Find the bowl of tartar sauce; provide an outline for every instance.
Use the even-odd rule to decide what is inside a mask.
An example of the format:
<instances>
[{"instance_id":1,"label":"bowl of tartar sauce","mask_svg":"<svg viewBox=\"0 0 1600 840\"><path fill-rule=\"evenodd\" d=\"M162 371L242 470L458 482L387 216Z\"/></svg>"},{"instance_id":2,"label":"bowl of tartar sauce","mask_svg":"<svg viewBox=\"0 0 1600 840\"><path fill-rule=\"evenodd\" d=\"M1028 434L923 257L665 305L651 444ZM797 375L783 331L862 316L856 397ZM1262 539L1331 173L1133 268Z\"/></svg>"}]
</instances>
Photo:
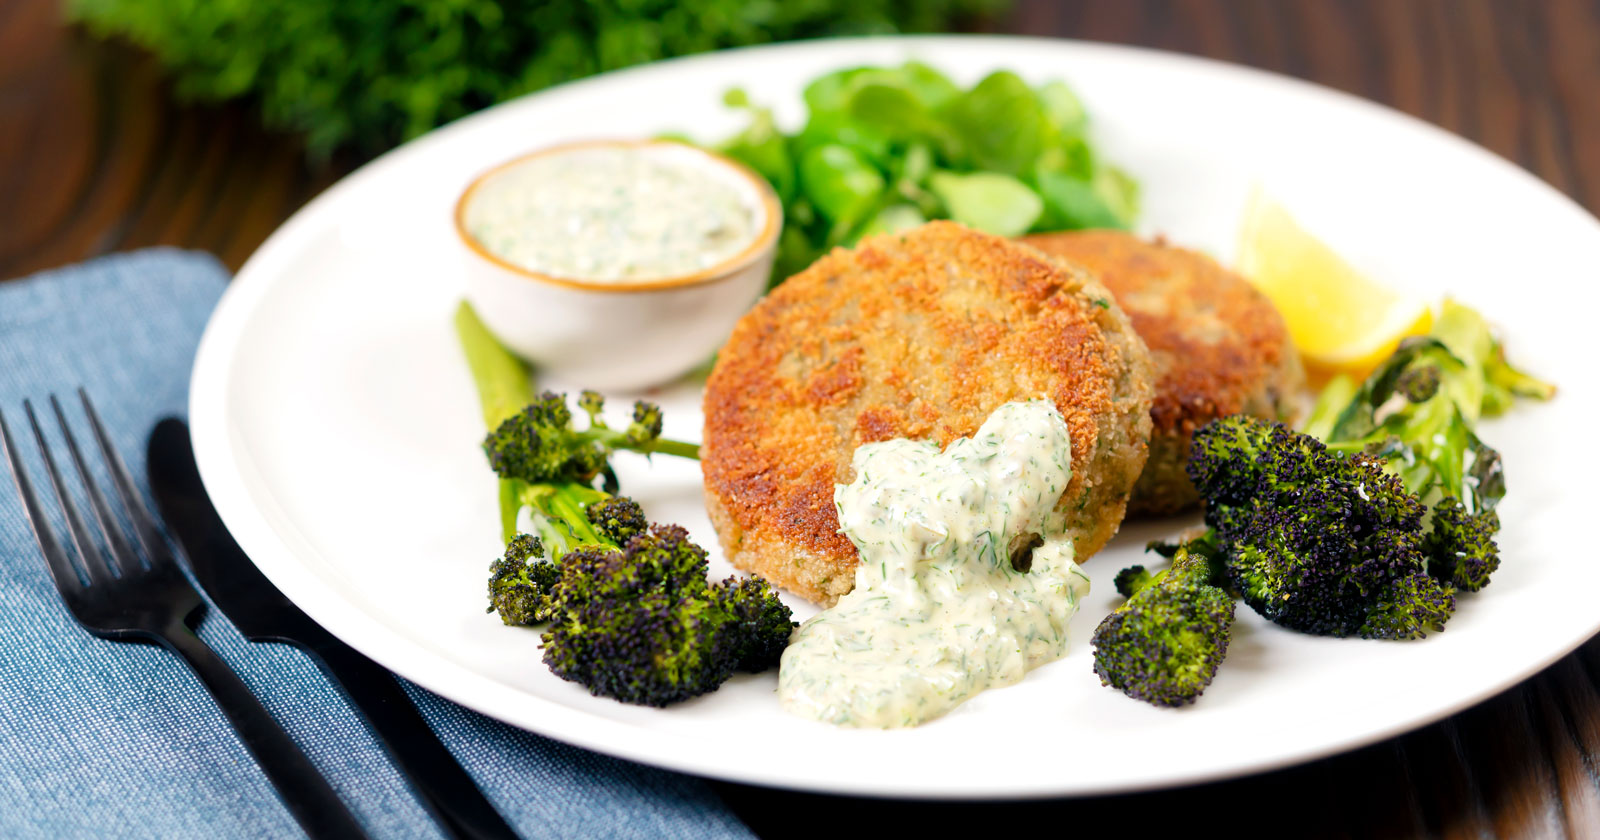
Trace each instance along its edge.
<instances>
[{"instance_id":1,"label":"bowl of tartar sauce","mask_svg":"<svg viewBox=\"0 0 1600 840\"><path fill-rule=\"evenodd\" d=\"M505 345L555 377L586 388L627 390L666 382L705 362L766 287L782 222L781 203L765 179L735 161L687 144L662 140L599 140L553 146L510 160L477 176L464 190L455 206L454 225L464 248L466 295L483 321Z\"/></svg>"}]
</instances>

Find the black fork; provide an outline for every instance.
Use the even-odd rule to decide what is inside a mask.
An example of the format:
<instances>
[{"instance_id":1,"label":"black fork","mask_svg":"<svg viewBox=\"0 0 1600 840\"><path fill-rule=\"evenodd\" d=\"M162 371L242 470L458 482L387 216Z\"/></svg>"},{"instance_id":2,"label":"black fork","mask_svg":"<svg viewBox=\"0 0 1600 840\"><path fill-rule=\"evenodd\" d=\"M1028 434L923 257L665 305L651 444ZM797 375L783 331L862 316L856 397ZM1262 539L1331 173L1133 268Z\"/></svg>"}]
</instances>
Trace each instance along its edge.
<instances>
[{"instance_id":1,"label":"black fork","mask_svg":"<svg viewBox=\"0 0 1600 840\"><path fill-rule=\"evenodd\" d=\"M71 615L89 632L106 639L158 643L179 656L200 679L251 751L302 828L313 838L361 838L367 835L321 775L233 671L190 628L203 612L204 602L177 565L119 454L115 451L87 395L80 388L79 395L117 498L142 550L144 563L91 473L59 402L51 395L50 402L71 459L86 492L107 551L103 553L60 474L30 401L23 405L77 553L78 565L57 537L38 498L4 418L0 412L0 438L28 516L56 586Z\"/></svg>"}]
</instances>

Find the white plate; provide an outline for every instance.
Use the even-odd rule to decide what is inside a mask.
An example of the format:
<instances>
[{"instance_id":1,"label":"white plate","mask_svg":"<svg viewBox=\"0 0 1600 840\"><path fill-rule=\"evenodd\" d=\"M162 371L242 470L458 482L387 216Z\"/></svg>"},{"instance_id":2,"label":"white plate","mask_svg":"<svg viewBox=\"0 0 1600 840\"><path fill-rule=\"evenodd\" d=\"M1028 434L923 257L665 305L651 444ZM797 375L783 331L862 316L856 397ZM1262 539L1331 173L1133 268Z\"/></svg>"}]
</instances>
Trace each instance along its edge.
<instances>
[{"instance_id":1,"label":"white plate","mask_svg":"<svg viewBox=\"0 0 1600 840\"><path fill-rule=\"evenodd\" d=\"M208 326L194 372L190 414L203 477L230 529L267 576L320 623L359 650L424 687L501 720L594 750L708 776L813 790L920 797L1014 797L1122 791L1205 780L1286 765L1362 745L1435 720L1514 684L1576 647L1600 628L1600 566L1590 549L1597 469L1589 291L1600 267L1600 224L1544 183L1459 138L1365 101L1273 75L1170 54L1069 42L994 38L840 40L744 50L659 64L569 85L464 119L380 158L321 195L275 233L242 270ZM1033 82L1063 77L1083 95L1104 153L1140 177L1146 194L1143 228L1227 257L1249 187L1257 181L1377 279L1431 296L1457 294L1503 326L1513 358L1562 385L1553 404L1526 406L1480 430L1505 456L1509 493L1503 507L1503 567L1485 592L1464 598L1447 632L1414 644L1321 639L1280 631L1244 608L1225 667L1198 705L1179 711L1153 709L1098 685L1085 639L1116 599L1109 578L1180 523L1134 524L1087 565L1095 590L1072 625L1075 649L1016 686L986 693L932 724L908 731L847 731L784 715L775 701L775 675L740 676L716 693L665 711L618 704L551 676L539 661L536 632L505 627L483 611L486 566L499 552L494 486L477 446L482 434L475 395L453 339L449 316L461 290L450 203L475 172L519 152L563 140L688 129L707 140L737 129L742 121L719 105L724 88L740 84L793 122L803 82L842 65L927 60L967 84L994 68L1012 68ZM623 485L657 519L679 522L714 549L693 462L617 458ZM698 440L698 395L685 388L663 395L669 434ZM713 550L715 574L730 571Z\"/></svg>"}]
</instances>

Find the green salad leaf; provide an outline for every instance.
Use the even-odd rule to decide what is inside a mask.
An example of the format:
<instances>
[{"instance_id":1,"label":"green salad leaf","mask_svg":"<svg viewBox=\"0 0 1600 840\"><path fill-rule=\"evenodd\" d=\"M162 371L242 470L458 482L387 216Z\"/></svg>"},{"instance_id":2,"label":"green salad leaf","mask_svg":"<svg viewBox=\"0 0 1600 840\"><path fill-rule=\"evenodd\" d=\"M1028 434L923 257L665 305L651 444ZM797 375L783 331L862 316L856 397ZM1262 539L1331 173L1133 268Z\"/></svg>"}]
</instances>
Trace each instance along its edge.
<instances>
[{"instance_id":1,"label":"green salad leaf","mask_svg":"<svg viewBox=\"0 0 1600 840\"><path fill-rule=\"evenodd\" d=\"M1139 184L1123 170L1102 161L1090 142L1088 114L1068 84L1056 79L1035 88L1011 71L996 71L965 90L929 64L911 62L895 67L851 67L816 77L805 89L806 121L790 134L780 131L770 109L752 103L742 90L731 91L724 101L748 113L746 129L714 147L749 166L769 180L785 205L785 224L773 277L775 283L799 271L831 247L852 244L865 235L901 230L943 217L999 235L1016 236L1035 231L1095 228L1129 229L1139 213Z\"/></svg>"},{"instance_id":2,"label":"green salad leaf","mask_svg":"<svg viewBox=\"0 0 1600 840\"><path fill-rule=\"evenodd\" d=\"M1004 236L1017 236L1027 232L1042 213L1044 205L1038 194L1014 177L994 172L975 172L967 175L938 170L930 179L931 190L944 204L951 218L966 225Z\"/></svg>"}]
</instances>

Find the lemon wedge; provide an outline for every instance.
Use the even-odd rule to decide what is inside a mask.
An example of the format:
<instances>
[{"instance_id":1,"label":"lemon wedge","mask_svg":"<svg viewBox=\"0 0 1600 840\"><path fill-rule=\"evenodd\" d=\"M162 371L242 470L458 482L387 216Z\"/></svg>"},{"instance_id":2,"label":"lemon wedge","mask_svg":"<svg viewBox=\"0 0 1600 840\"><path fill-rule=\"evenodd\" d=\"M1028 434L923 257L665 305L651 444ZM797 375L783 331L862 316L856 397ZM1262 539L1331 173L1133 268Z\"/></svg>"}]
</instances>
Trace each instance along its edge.
<instances>
[{"instance_id":1,"label":"lemon wedge","mask_svg":"<svg viewBox=\"0 0 1600 840\"><path fill-rule=\"evenodd\" d=\"M1330 248L1302 228L1282 205L1264 196L1258 188L1251 197L1242 226L1237 270L1272 300L1285 319L1290 335L1312 377L1320 380L1342 373L1360 379L1384 360L1405 336L1425 333L1431 325L1431 312L1426 302L1404 296L1365 277Z\"/></svg>"}]
</instances>

